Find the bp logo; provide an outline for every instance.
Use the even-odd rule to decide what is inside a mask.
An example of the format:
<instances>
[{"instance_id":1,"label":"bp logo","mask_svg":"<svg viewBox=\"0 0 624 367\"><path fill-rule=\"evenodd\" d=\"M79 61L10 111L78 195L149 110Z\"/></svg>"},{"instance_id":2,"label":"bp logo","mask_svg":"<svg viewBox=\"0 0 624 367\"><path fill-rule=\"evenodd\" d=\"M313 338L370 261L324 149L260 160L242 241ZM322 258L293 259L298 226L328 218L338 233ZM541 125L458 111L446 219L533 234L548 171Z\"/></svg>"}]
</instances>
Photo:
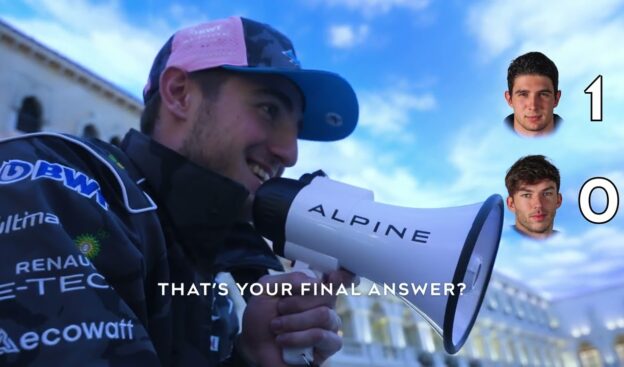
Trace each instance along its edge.
<instances>
[{"instance_id":1,"label":"bp logo","mask_svg":"<svg viewBox=\"0 0 624 367\"><path fill-rule=\"evenodd\" d=\"M113 154L109 154L107 157L109 160L111 162L121 169L124 170L125 170L125 168Z\"/></svg>"},{"instance_id":2,"label":"bp logo","mask_svg":"<svg viewBox=\"0 0 624 367\"><path fill-rule=\"evenodd\" d=\"M98 255L100 251L100 244L98 236L90 234L81 234L74 240L76 245L82 254L90 260L94 259Z\"/></svg>"}]
</instances>

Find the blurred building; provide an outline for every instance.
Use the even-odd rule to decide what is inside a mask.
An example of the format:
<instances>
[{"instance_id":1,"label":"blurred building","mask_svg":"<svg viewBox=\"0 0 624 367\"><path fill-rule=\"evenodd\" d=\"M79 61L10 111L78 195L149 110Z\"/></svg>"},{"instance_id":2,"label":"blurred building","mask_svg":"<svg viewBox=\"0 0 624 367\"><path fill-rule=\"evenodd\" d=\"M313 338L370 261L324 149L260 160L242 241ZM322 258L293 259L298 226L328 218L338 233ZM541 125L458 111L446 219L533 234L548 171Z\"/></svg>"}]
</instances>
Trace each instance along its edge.
<instances>
[{"instance_id":1,"label":"blurred building","mask_svg":"<svg viewBox=\"0 0 624 367\"><path fill-rule=\"evenodd\" d=\"M330 367L397 366L524 366L581 367L624 366L624 285L582 296L550 302L519 281L495 273L473 331L465 345L457 355L451 356L444 352L441 339L419 314L396 297L347 296L338 298L337 309L343 321L344 348L323 366ZM117 142L130 127L138 127L142 102L105 80L0 21L0 134L0 138L28 132L57 131Z\"/></svg>"},{"instance_id":2,"label":"blurred building","mask_svg":"<svg viewBox=\"0 0 624 367\"><path fill-rule=\"evenodd\" d=\"M4 22L0 21L0 59L2 63L0 70L0 138L17 134L41 131L59 131L87 137L96 137L106 141L118 141L130 127L137 127L143 106L141 101L74 62L42 45Z\"/></svg>"},{"instance_id":3,"label":"blurred building","mask_svg":"<svg viewBox=\"0 0 624 367\"><path fill-rule=\"evenodd\" d=\"M476 323L466 343L459 353L452 356L445 353L441 339L421 316L396 297L360 296L348 296L339 298L337 309L343 321L344 348L327 364L332 367L380 366L464 366L468 367L487 366L524 366L581 367L624 366L624 285L587 295L550 302L522 283L498 273L494 273Z\"/></svg>"},{"instance_id":4,"label":"blurred building","mask_svg":"<svg viewBox=\"0 0 624 367\"><path fill-rule=\"evenodd\" d=\"M570 350L575 352L581 366L624 366L624 286L618 286L570 298L553 303L553 307L560 320L561 332L570 338Z\"/></svg>"}]
</instances>

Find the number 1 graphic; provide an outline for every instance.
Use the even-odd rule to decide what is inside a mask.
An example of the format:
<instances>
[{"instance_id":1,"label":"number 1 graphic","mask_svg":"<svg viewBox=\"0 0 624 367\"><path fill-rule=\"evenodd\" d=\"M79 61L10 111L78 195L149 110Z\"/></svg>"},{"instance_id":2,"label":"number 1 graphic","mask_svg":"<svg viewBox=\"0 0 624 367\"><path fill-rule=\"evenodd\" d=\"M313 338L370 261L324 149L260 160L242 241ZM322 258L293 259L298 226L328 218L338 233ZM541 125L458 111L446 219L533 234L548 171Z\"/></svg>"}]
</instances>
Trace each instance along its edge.
<instances>
[{"instance_id":1,"label":"number 1 graphic","mask_svg":"<svg viewBox=\"0 0 624 367\"><path fill-rule=\"evenodd\" d=\"M590 107L590 117L591 121L603 121L602 110L602 97L602 82L603 78L602 75L598 75L584 91L585 94L591 94Z\"/></svg>"}]
</instances>

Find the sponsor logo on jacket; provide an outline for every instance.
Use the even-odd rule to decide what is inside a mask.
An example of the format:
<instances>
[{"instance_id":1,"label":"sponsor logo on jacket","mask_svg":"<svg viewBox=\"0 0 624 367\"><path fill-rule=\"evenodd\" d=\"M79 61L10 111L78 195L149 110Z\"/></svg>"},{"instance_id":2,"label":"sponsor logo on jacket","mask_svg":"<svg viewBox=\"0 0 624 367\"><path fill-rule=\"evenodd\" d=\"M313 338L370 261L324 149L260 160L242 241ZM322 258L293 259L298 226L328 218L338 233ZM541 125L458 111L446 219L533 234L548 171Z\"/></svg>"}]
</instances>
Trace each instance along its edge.
<instances>
[{"instance_id":1,"label":"sponsor logo on jacket","mask_svg":"<svg viewBox=\"0 0 624 367\"><path fill-rule=\"evenodd\" d=\"M85 174L74 169L57 163L53 163L43 160L39 160L34 164L24 161L15 159L3 162L0 168L0 185L4 185L16 183L28 179L32 181L44 179L52 180L61 182L65 188L78 193L85 197L95 200L97 204L106 210L108 209L108 205L102 193L99 183Z\"/></svg>"},{"instance_id":2,"label":"sponsor logo on jacket","mask_svg":"<svg viewBox=\"0 0 624 367\"><path fill-rule=\"evenodd\" d=\"M52 347L59 344L70 343L75 343L81 340L134 340L133 330L134 326L131 320L122 319L119 321L101 321L83 322L65 325L59 328L51 327L41 332L33 331L26 332L14 340L0 327L0 354L17 353L24 350L31 350L41 347Z\"/></svg>"},{"instance_id":3,"label":"sponsor logo on jacket","mask_svg":"<svg viewBox=\"0 0 624 367\"><path fill-rule=\"evenodd\" d=\"M26 211L21 214L19 213L12 214L5 217L0 217L0 234L7 234L27 229L44 224L44 223L56 225L60 225L59 218L54 214L46 212L38 212L30 213Z\"/></svg>"}]
</instances>

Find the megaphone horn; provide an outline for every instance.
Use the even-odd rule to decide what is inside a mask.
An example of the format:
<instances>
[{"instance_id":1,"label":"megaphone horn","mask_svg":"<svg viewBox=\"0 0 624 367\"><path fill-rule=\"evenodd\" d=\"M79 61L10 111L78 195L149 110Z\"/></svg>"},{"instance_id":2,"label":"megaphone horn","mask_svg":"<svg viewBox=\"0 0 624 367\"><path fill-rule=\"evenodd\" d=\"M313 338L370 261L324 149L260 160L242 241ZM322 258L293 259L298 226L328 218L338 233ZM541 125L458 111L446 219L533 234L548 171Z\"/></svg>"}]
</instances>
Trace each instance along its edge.
<instances>
[{"instance_id":1,"label":"megaphone horn","mask_svg":"<svg viewBox=\"0 0 624 367\"><path fill-rule=\"evenodd\" d=\"M417 284L453 284L455 291L437 295L424 295L411 292L401 297L428 321L443 338L445 350L451 354L456 353L465 342L476 319L488 285L501 236L503 217L503 202L500 195L492 195L482 203L457 207L428 209L400 207L376 202L372 191L335 181L318 174L305 176L298 180L275 178L268 181L256 191L253 209L254 223L258 231L273 242L273 252L288 259L304 261L314 269L327 272L341 267L380 284L412 283Z\"/></svg>"}]
</instances>

